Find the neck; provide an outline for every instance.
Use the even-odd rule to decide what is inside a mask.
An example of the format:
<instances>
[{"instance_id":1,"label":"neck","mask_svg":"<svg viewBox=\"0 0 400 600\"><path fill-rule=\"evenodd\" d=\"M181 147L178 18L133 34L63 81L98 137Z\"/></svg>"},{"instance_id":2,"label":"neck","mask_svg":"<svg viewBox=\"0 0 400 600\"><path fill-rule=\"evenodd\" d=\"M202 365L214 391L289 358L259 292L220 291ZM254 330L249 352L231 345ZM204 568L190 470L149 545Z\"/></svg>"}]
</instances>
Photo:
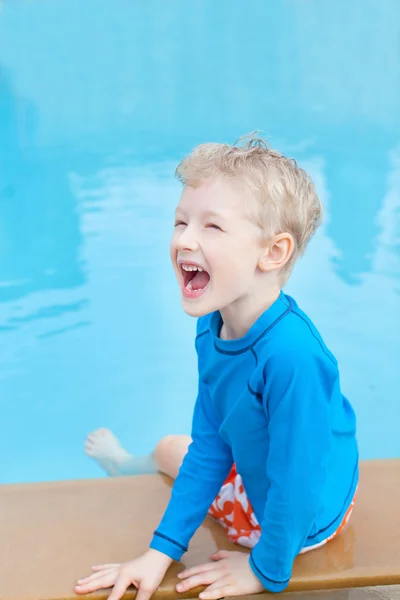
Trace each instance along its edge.
<instances>
[{"instance_id":1,"label":"neck","mask_svg":"<svg viewBox=\"0 0 400 600\"><path fill-rule=\"evenodd\" d=\"M223 326L220 335L221 338L227 340L239 339L245 335L257 320L279 297L280 291L278 287L272 289L264 290L257 295L253 294L250 296L243 298L226 307L220 311L223 322Z\"/></svg>"}]
</instances>

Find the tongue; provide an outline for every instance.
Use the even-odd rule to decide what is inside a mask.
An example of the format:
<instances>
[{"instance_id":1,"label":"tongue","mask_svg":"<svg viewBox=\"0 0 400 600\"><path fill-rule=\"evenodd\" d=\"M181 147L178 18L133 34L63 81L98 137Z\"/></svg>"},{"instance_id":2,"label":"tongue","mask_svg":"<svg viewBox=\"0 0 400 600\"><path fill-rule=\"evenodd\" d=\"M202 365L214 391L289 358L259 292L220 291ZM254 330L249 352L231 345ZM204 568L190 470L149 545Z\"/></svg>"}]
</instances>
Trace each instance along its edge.
<instances>
[{"instance_id":1,"label":"tongue","mask_svg":"<svg viewBox=\"0 0 400 600\"><path fill-rule=\"evenodd\" d=\"M205 271L197 271L195 275L191 281L193 290L200 290L204 288L208 283L210 279L210 278L209 274Z\"/></svg>"}]
</instances>

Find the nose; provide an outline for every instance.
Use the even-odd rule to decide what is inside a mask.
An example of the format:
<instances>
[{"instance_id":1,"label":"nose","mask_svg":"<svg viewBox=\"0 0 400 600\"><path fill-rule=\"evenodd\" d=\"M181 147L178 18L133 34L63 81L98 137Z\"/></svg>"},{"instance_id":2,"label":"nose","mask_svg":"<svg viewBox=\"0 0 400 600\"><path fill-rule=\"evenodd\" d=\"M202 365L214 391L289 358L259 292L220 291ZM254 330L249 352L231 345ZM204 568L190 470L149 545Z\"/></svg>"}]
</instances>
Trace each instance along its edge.
<instances>
[{"instance_id":1,"label":"nose","mask_svg":"<svg viewBox=\"0 0 400 600\"><path fill-rule=\"evenodd\" d=\"M187 226L177 235L176 242L176 246L178 250L183 251L195 251L199 248L199 244L197 238L196 233L193 227Z\"/></svg>"}]
</instances>

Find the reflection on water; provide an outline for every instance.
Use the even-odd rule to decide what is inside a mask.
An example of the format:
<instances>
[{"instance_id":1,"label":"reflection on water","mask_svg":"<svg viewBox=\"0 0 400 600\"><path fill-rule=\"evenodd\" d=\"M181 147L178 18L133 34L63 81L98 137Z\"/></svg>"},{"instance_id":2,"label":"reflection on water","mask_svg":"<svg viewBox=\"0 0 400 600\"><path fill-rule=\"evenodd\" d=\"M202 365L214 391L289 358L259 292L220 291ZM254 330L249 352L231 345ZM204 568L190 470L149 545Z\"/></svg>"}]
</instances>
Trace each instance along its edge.
<instances>
[{"instance_id":1,"label":"reflection on water","mask_svg":"<svg viewBox=\"0 0 400 600\"><path fill-rule=\"evenodd\" d=\"M395 365L400 355L400 326L398 315L400 304L400 258L398 250L398 243L400 232L400 189L399 184L400 172L397 153L388 153L389 175L384 177L386 188L374 219L377 233L371 242L370 269L359 274L359 283L342 278L336 268L339 251L335 241L328 234L333 225L332 196L330 192L330 182L325 175L325 165L329 160L315 159L305 164L317 184L326 209L325 223L317 234L304 258L298 265L287 287L316 322L327 343L333 350L339 360L343 389L354 405L358 416L359 440L362 458L400 456L400 446L397 430L398 407L396 390L399 389L400 377ZM352 231L351 239L354 246L362 242L362 229L357 233ZM347 210L345 206L341 220L346 220Z\"/></svg>"},{"instance_id":2,"label":"reflection on water","mask_svg":"<svg viewBox=\"0 0 400 600\"><path fill-rule=\"evenodd\" d=\"M400 15L398 0L387 0L377 13L371 1L301 3L283 0L270 4L251 0L246 11L238 4L205 0L188 11L180 0L162 5L154 0L145 3L66 0L16 1L4 4L0 16L0 331L2 339L0 354L0 426L1 482L98 476L100 471L83 455L82 446L86 433L99 426L111 427L132 452L147 452L166 432L188 432L196 389L196 365L193 344L194 322L181 312L177 288L167 254L173 212L180 190L172 175L177 161L193 144L208 140L233 140L246 131L262 128L273 144L297 158L313 174L326 206L326 221L286 288L312 317L340 361L343 387L358 412L360 446L363 457L400 456L396 394L399 387L400 309L400 91L397 23Z\"/></svg>"},{"instance_id":3,"label":"reflection on water","mask_svg":"<svg viewBox=\"0 0 400 600\"><path fill-rule=\"evenodd\" d=\"M370 270L378 227L376 216L381 207L382 199L385 194L387 183L381 175L389 169L389 156L381 153L381 147L360 148L352 146L338 149L329 155L329 161L326 165L326 176L330 183L329 189L331 200L331 222L328 228L328 233L335 241L338 251L335 261L338 273L349 283L360 282L362 275Z\"/></svg>"},{"instance_id":4,"label":"reflection on water","mask_svg":"<svg viewBox=\"0 0 400 600\"><path fill-rule=\"evenodd\" d=\"M0 112L1 116L0 177L0 281L0 301L16 300L34 292L53 289L64 289L78 286L85 280L79 258L80 233L74 198L68 183L68 172L70 165L58 150L44 152L35 146L35 133L37 125L37 116L35 107L23 98L16 96L9 73L0 66Z\"/></svg>"},{"instance_id":5,"label":"reflection on water","mask_svg":"<svg viewBox=\"0 0 400 600\"><path fill-rule=\"evenodd\" d=\"M175 203L179 194L179 187L173 177L173 163L168 161L144 166L108 167L90 176L70 173L70 193L75 202L81 235L80 260L85 266L86 280L67 290L35 290L21 298L0 303L4 339L0 388L5 414L4 426L15 435L7 441L7 450L13 449L11 461L5 466L8 480L88 476L97 472L81 453L82 440L89 429L105 424L117 432L128 447L137 452L148 451L160 436L170 431L188 431L196 387L193 342L194 322L181 312L174 276L169 264L168 245ZM400 204L397 185L399 174L397 154L393 151L391 167L380 208L375 216L377 232L373 241L369 272L363 273L358 282L347 282L337 271L335 261L339 251L334 240L328 234L332 221L330 186L325 167L329 159L311 155L302 163L312 173L326 206L326 222L311 244L308 254L299 264L287 289L313 317L341 365L343 387L358 412L361 454L365 457L400 455L400 447L396 423L399 374L395 367L400 348L398 313L399 299L398 213Z\"/></svg>"}]
</instances>

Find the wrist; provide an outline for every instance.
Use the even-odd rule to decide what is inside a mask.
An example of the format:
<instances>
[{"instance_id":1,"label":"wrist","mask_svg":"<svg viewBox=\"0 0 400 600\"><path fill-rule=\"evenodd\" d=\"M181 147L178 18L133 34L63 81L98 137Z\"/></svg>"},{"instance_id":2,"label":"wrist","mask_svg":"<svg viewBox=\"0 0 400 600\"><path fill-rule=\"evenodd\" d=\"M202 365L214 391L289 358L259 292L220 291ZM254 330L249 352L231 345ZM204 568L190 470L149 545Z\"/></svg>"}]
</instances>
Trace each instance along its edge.
<instances>
[{"instance_id":1,"label":"wrist","mask_svg":"<svg viewBox=\"0 0 400 600\"><path fill-rule=\"evenodd\" d=\"M174 560L164 553L152 548L150 548L146 551L146 555L153 557L156 560L161 564L167 566L165 567L169 567L174 561L172 561Z\"/></svg>"}]
</instances>

